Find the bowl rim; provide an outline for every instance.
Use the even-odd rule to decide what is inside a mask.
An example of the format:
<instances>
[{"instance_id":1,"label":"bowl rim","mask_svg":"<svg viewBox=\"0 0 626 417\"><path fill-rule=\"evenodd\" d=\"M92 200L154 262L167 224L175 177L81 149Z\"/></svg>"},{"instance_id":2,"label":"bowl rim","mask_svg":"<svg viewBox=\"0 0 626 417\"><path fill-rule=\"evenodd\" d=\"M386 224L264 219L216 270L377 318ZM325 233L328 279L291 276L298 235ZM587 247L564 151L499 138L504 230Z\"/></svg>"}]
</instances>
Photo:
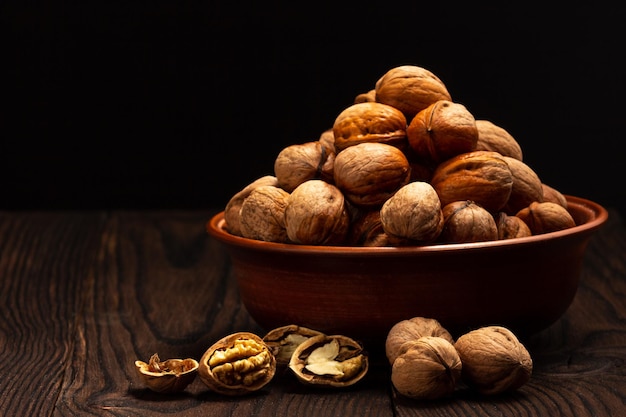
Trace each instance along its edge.
<instances>
[{"instance_id":1,"label":"bowl rim","mask_svg":"<svg viewBox=\"0 0 626 417\"><path fill-rule=\"evenodd\" d=\"M558 231L525 237L469 243L446 243L406 246L383 246L369 247L365 246L315 245L308 245L272 242L251 239L231 234L225 228L224 211L218 212L206 223L206 230L209 235L226 244L236 247L252 249L258 251L275 251L283 253L350 255L382 255L386 254L403 255L415 255L429 253L481 250L489 248L505 248L513 246L517 247L581 235L589 235L594 231L600 228L608 219L608 212L602 205L587 199L570 195L563 195L569 204L594 213L594 217L588 221L570 228Z\"/></svg>"}]
</instances>

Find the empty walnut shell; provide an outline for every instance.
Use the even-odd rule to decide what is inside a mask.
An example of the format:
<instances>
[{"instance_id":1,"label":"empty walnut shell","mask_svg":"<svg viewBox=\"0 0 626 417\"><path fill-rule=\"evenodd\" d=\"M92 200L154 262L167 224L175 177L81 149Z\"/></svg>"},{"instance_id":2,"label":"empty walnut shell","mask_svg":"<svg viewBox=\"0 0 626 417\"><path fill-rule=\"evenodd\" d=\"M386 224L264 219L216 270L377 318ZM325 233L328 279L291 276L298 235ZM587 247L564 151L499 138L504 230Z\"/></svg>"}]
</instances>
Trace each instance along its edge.
<instances>
[{"instance_id":1,"label":"empty walnut shell","mask_svg":"<svg viewBox=\"0 0 626 417\"><path fill-rule=\"evenodd\" d=\"M542 234L567 229L576 225L575 221L567 209L557 203L547 202L533 202L527 207L519 211L516 216L522 219L528 226L534 235Z\"/></svg>"},{"instance_id":2,"label":"empty walnut shell","mask_svg":"<svg viewBox=\"0 0 626 417\"><path fill-rule=\"evenodd\" d=\"M432 318L420 317L414 317L412 318L403 320L395 324L388 332L385 343L385 352L390 364L393 364L396 358L407 350L409 345L406 343L415 341L425 336L433 336L440 337L451 343L455 343L452 335L442 326L438 320Z\"/></svg>"},{"instance_id":3,"label":"empty walnut shell","mask_svg":"<svg viewBox=\"0 0 626 417\"><path fill-rule=\"evenodd\" d=\"M438 240L447 243L465 243L498 240L498 229L494 217L486 210L472 201L466 200L449 203L442 208L444 220L444 225Z\"/></svg>"},{"instance_id":4,"label":"empty walnut shell","mask_svg":"<svg viewBox=\"0 0 626 417\"><path fill-rule=\"evenodd\" d=\"M523 160L523 153L521 147L514 137L506 130L490 121L479 119L475 121L478 132L478 140L476 146L476 150L485 150L497 152L504 156L508 156L519 160Z\"/></svg>"},{"instance_id":5,"label":"empty walnut shell","mask_svg":"<svg viewBox=\"0 0 626 417\"><path fill-rule=\"evenodd\" d=\"M345 387L355 384L365 376L369 368L369 361L368 356L360 343L348 337L340 335L323 335L314 336L303 342L296 348L292 355L289 366L300 382L305 384L335 387Z\"/></svg>"},{"instance_id":6,"label":"empty walnut shell","mask_svg":"<svg viewBox=\"0 0 626 417\"><path fill-rule=\"evenodd\" d=\"M316 141L299 144L290 145L283 149L278 155L274 163L274 174L278 182L278 186L288 192L292 191L300 184L310 179L322 179L326 181L332 181L333 178L334 152L330 152L328 147L318 140Z\"/></svg>"},{"instance_id":7,"label":"empty walnut shell","mask_svg":"<svg viewBox=\"0 0 626 417\"><path fill-rule=\"evenodd\" d=\"M394 387L399 393L407 397L420 400L434 400L450 396L455 390L458 382L461 378L463 364L453 344L444 338L431 336L426 336L410 342L405 351L396 358L392 365L391 380Z\"/></svg>"},{"instance_id":8,"label":"empty walnut shell","mask_svg":"<svg viewBox=\"0 0 626 417\"><path fill-rule=\"evenodd\" d=\"M159 357L155 352L147 363L140 360L135 361L136 368L141 379L148 388L156 392L163 393L174 393L183 391L196 377L199 364L196 360L190 358L186 359L169 359L162 362Z\"/></svg>"},{"instance_id":9,"label":"empty walnut shell","mask_svg":"<svg viewBox=\"0 0 626 417\"><path fill-rule=\"evenodd\" d=\"M276 360L269 348L258 335L248 332L237 332L223 338L214 343L203 355L199 363L198 373L201 379L211 390L221 394L233 396L244 395L259 390L271 381L276 371Z\"/></svg>"},{"instance_id":10,"label":"empty walnut shell","mask_svg":"<svg viewBox=\"0 0 626 417\"><path fill-rule=\"evenodd\" d=\"M444 83L432 72L422 67L411 65L403 65L391 69L378 79L375 85L376 100L381 103L387 104L400 110L409 122L417 113L439 100L453 100Z\"/></svg>"},{"instance_id":11,"label":"empty walnut shell","mask_svg":"<svg viewBox=\"0 0 626 417\"><path fill-rule=\"evenodd\" d=\"M407 137L406 133L407 121L402 112L395 108L378 102L364 102L351 105L342 111L336 118L333 125L334 143L337 154L347 148L356 144L373 142L378 143L383 143L403 149L407 147Z\"/></svg>"},{"instance_id":12,"label":"empty walnut shell","mask_svg":"<svg viewBox=\"0 0 626 417\"><path fill-rule=\"evenodd\" d=\"M432 175L431 184L437 192L443 206L455 201L470 200L491 212L496 212L502 209L509 199L513 184L513 176L508 164L500 153L489 151L473 151L468 153L461 154L451 158L439 164Z\"/></svg>"},{"instance_id":13,"label":"empty walnut shell","mask_svg":"<svg viewBox=\"0 0 626 417\"><path fill-rule=\"evenodd\" d=\"M240 221L240 210L243 202L255 188L265 185L277 186L278 185L276 176L269 175L258 178L231 197L225 208L224 215L226 226L229 232L230 233L237 236L241 236Z\"/></svg>"},{"instance_id":14,"label":"empty walnut shell","mask_svg":"<svg viewBox=\"0 0 626 417\"><path fill-rule=\"evenodd\" d=\"M290 194L285 211L285 227L289 238L293 243L312 245L335 245L344 243L349 230L350 220L343 194L337 187L322 180L308 180L301 184Z\"/></svg>"},{"instance_id":15,"label":"empty walnut shell","mask_svg":"<svg viewBox=\"0 0 626 417\"><path fill-rule=\"evenodd\" d=\"M531 356L525 347L509 329L501 326L486 326L469 332L459 337L454 345L463 363L462 374L462 380L471 388L482 394L491 395L514 390L519 388L528 382L531 376L533 364Z\"/></svg>"},{"instance_id":16,"label":"empty walnut shell","mask_svg":"<svg viewBox=\"0 0 626 417\"><path fill-rule=\"evenodd\" d=\"M381 143L362 143L348 147L336 155L334 169L334 183L352 204L362 207L379 207L401 187L409 182L410 176L410 165L404 153L396 147Z\"/></svg>"},{"instance_id":17,"label":"empty walnut shell","mask_svg":"<svg viewBox=\"0 0 626 417\"><path fill-rule=\"evenodd\" d=\"M284 219L284 215L287 203L290 194L281 188L270 185L256 187L243 202L240 211L240 228L242 236L251 239L273 242L285 243L289 241L286 230Z\"/></svg>"},{"instance_id":18,"label":"empty walnut shell","mask_svg":"<svg viewBox=\"0 0 626 417\"><path fill-rule=\"evenodd\" d=\"M430 184L426 182L415 181L407 184L401 188L382 205L380 212L380 216L383 228L387 234L400 240L407 239L416 243L422 243L431 242L437 239L443 229L443 215L439 198L436 192Z\"/></svg>"},{"instance_id":19,"label":"empty walnut shell","mask_svg":"<svg viewBox=\"0 0 626 417\"><path fill-rule=\"evenodd\" d=\"M478 138L478 132L474 117L464 105L446 100L439 100L421 111L411 120L407 130L407 136L409 145L415 153L421 160L436 164L453 156L475 150Z\"/></svg>"},{"instance_id":20,"label":"empty walnut shell","mask_svg":"<svg viewBox=\"0 0 626 417\"><path fill-rule=\"evenodd\" d=\"M270 349L276 360L277 365L288 365L295 350L300 344L312 337L322 334L322 332L293 324L271 329L262 339Z\"/></svg>"}]
</instances>

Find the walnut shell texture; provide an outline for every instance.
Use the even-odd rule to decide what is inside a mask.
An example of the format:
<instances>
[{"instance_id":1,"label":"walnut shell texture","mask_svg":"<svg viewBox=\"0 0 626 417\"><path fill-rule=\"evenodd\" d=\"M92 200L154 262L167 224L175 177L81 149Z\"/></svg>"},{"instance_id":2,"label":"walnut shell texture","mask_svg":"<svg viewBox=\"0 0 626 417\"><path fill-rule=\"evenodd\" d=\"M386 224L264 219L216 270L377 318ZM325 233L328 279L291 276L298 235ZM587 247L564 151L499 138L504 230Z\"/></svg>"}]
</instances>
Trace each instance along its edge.
<instances>
[{"instance_id":1,"label":"walnut shell texture","mask_svg":"<svg viewBox=\"0 0 626 417\"><path fill-rule=\"evenodd\" d=\"M539 177L534 170L524 162L512 157L502 156L507 163L512 174L513 180L510 196L506 204L502 209L509 214L515 214L523 208L527 207L531 202L543 202L543 192L542 183Z\"/></svg>"},{"instance_id":2,"label":"walnut shell texture","mask_svg":"<svg viewBox=\"0 0 626 417\"><path fill-rule=\"evenodd\" d=\"M392 364L398 356L405 352L408 347L407 342L415 341L424 336L434 336L443 338L454 344L454 338L441 324L437 319L417 316L409 319L402 320L393 325L387 335L385 343L385 352L390 364Z\"/></svg>"},{"instance_id":3,"label":"walnut shell texture","mask_svg":"<svg viewBox=\"0 0 626 417\"><path fill-rule=\"evenodd\" d=\"M444 220L444 225L439 240L448 243L464 243L497 240L498 236L498 229L494 218L491 213L486 210L472 201L466 200L453 202L446 205L442 209Z\"/></svg>"},{"instance_id":4,"label":"walnut shell texture","mask_svg":"<svg viewBox=\"0 0 626 417\"><path fill-rule=\"evenodd\" d=\"M403 65L390 69L378 79L375 85L376 99L378 102L390 105L400 110L409 122L417 113L439 100L452 100L451 96L442 80L430 71L422 67L413 65Z\"/></svg>"},{"instance_id":5,"label":"walnut shell texture","mask_svg":"<svg viewBox=\"0 0 626 417\"><path fill-rule=\"evenodd\" d=\"M394 107L379 102L364 102L351 105L342 111L336 118L333 125L334 142L336 151L338 153L350 146L362 143L372 142L383 143L403 149L408 146L406 133L407 121L403 113Z\"/></svg>"},{"instance_id":6,"label":"walnut shell texture","mask_svg":"<svg viewBox=\"0 0 626 417\"><path fill-rule=\"evenodd\" d=\"M381 222L386 233L391 236L400 239L405 239L416 242L432 242L438 238L443 228L443 215L439 198L436 192L430 184L425 182L416 181L407 184L401 188L384 203L380 211Z\"/></svg>"},{"instance_id":7,"label":"walnut shell texture","mask_svg":"<svg viewBox=\"0 0 626 417\"><path fill-rule=\"evenodd\" d=\"M464 105L446 100L439 100L421 111L411 120L407 130L408 143L418 157L427 162L438 163L459 154L475 150L478 138L478 132L474 117Z\"/></svg>"},{"instance_id":8,"label":"walnut shell texture","mask_svg":"<svg viewBox=\"0 0 626 417\"><path fill-rule=\"evenodd\" d=\"M241 207L240 214L240 227L242 236L251 239L274 242L287 243L288 239L284 219L284 215L287 203L290 194L281 188L270 185L256 187L244 201Z\"/></svg>"},{"instance_id":9,"label":"walnut shell texture","mask_svg":"<svg viewBox=\"0 0 626 417\"><path fill-rule=\"evenodd\" d=\"M509 329L501 326L486 326L469 332L460 336L454 345L463 363L462 374L462 380L471 388L482 394L491 395L514 390L519 388L528 382L531 376L533 365L532 359L527 349Z\"/></svg>"},{"instance_id":10,"label":"walnut shell texture","mask_svg":"<svg viewBox=\"0 0 626 417\"><path fill-rule=\"evenodd\" d=\"M470 200L491 212L496 212L503 208L509 199L513 184L513 176L507 163L500 153L489 151L474 151L458 155L443 162L436 167L431 180L431 184L437 192L443 206L455 201Z\"/></svg>"},{"instance_id":11,"label":"walnut shell texture","mask_svg":"<svg viewBox=\"0 0 626 417\"><path fill-rule=\"evenodd\" d=\"M478 132L478 138L476 148L476 150L485 150L498 152L504 156L508 156L523 161L523 153L521 147L517 141L508 131L488 120L479 119L475 121Z\"/></svg>"},{"instance_id":12,"label":"walnut shell texture","mask_svg":"<svg viewBox=\"0 0 626 417\"><path fill-rule=\"evenodd\" d=\"M562 230L576 226L575 221L567 209L557 203L547 202L533 202L527 207L520 210L516 215L526 223L534 235L547 233Z\"/></svg>"},{"instance_id":13,"label":"walnut shell texture","mask_svg":"<svg viewBox=\"0 0 626 417\"><path fill-rule=\"evenodd\" d=\"M409 182L411 172L408 160L402 151L391 145L373 142L366 142L351 146L338 153L335 158L334 171L334 183L344 194L347 199L354 205L365 207L379 207L401 187Z\"/></svg>"},{"instance_id":14,"label":"walnut shell texture","mask_svg":"<svg viewBox=\"0 0 626 417\"><path fill-rule=\"evenodd\" d=\"M297 187L289 196L285 210L285 226L288 237L293 242L298 244L319 245L330 245L343 244L349 231L350 219L343 194L337 187L322 180L308 180Z\"/></svg>"},{"instance_id":15,"label":"walnut shell texture","mask_svg":"<svg viewBox=\"0 0 626 417\"><path fill-rule=\"evenodd\" d=\"M520 218L513 215L509 215L504 212L497 212L494 216L498 231L498 238L499 240L531 236L532 232L526 223Z\"/></svg>"},{"instance_id":16,"label":"walnut shell texture","mask_svg":"<svg viewBox=\"0 0 626 417\"><path fill-rule=\"evenodd\" d=\"M280 151L274 163L274 173L279 186L289 193L300 184L310 179L321 179L332 182L334 161L335 156L334 152L329 152L327 147L325 147L320 140L316 141L291 145L284 148Z\"/></svg>"}]
</instances>

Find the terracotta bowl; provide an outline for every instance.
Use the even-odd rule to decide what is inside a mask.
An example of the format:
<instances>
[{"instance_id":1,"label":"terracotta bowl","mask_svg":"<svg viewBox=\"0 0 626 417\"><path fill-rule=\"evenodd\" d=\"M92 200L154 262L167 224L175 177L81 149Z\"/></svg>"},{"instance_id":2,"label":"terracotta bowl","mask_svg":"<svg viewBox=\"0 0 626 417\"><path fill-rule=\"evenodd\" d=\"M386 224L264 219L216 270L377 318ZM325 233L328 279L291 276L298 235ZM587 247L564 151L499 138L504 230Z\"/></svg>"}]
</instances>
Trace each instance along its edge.
<instances>
[{"instance_id":1,"label":"terracotta bowl","mask_svg":"<svg viewBox=\"0 0 626 417\"><path fill-rule=\"evenodd\" d=\"M435 318L454 335L482 325L498 324L508 327L521 336L530 335L546 328L562 316L572 302L578 287L584 254L590 237L608 218L608 212L597 203L578 197L566 196L570 212L578 225L566 230L524 238L476 243L435 245L416 247L349 247L309 246L258 241L231 235L224 228L224 212L218 213L206 225L209 235L224 244L232 262L232 273L237 282L241 300L252 318L266 330L294 323L330 334L341 334L365 340L383 340L392 326L401 320L419 316Z\"/></svg>"}]
</instances>

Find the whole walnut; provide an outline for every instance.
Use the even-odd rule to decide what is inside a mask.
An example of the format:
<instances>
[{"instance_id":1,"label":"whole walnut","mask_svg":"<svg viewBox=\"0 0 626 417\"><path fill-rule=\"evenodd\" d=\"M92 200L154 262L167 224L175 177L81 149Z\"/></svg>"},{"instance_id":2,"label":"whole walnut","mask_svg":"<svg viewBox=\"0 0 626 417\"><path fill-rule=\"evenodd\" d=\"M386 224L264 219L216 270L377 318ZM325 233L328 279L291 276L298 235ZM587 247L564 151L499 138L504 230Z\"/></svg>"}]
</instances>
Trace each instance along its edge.
<instances>
[{"instance_id":1,"label":"whole walnut","mask_svg":"<svg viewBox=\"0 0 626 417\"><path fill-rule=\"evenodd\" d=\"M391 380L394 387L400 394L410 398L421 400L434 400L450 396L455 390L458 383L461 379L463 364L459 355L453 344L444 338L432 336L425 336L411 342L405 351L396 358L392 365Z\"/></svg>"},{"instance_id":2,"label":"whole walnut","mask_svg":"<svg viewBox=\"0 0 626 417\"><path fill-rule=\"evenodd\" d=\"M334 169L334 183L344 194L347 199L354 205L365 207L379 207L402 186L408 183L411 174L409 162L402 151L391 145L373 142L365 142L347 148L337 154L335 158Z\"/></svg>"},{"instance_id":3,"label":"whole walnut","mask_svg":"<svg viewBox=\"0 0 626 417\"><path fill-rule=\"evenodd\" d=\"M382 206L380 212L381 221L384 229L387 234L400 240L405 239L418 243L426 243L435 241L441 233L443 226L443 215L439 198L436 192L430 184L426 182L415 181L405 185L389 198Z\"/></svg>"},{"instance_id":4,"label":"whole walnut","mask_svg":"<svg viewBox=\"0 0 626 417\"><path fill-rule=\"evenodd\" d=\"M526 223L520 218L514 215L509 215L504 212L498 212L493 216L498 230L498 238L499 240L531 236L532 232Z\"/></svg>"},{"instance_id":5,"label":"whole walnut","mask_svg":"<svg viewBox=\"0 0 626 417\"><path fill-rule=\"evenodd\" d=\"M390 364L393 364L397 357L405 352L409 346L408 342L413 342L424 336L434 336L443 338L454 344L454 339L447 329L445 329L437 319L425 317L417 316L409 319L402 320L393 325L387 335L385 343L385 353Z\"/></svg>"},{"instance_id":6,"label":"whole walnut","mask_svg":"<svg viewBox=\"0 0 626 417\"><path fill-rule=\"evenodd\" d=\"M491 395L517 389L527 383L531 376L533 365L532 359L528 351L511 330L501 326L486 326L471 331L460 336L454 345L461 359L462 365L462 380L471 388L482 394Z\"/></svg>"},{"instance_id":7,"label":"whole walnut","mask_svg":"<svg viewBox=\"0 0 626 417\"><path fill-rule=\"evenodd\" d=\"M439 240L446 243L465 243L498 240L498 229L494 218L491 213L486 210L472 201L466 200L448 203L442 209L444 220L444 225Z\"/></svg>"},{"instance_id":8,"label":"whole walnut","mask_svg":"<svg viewBox=\"0 0 626 417\"><path fill-rule=\"evenodd\" d=\"M476 147L476 150L484 150L497 152L504 156L508 156L519 160L523 160L523 153L521 147L517 141L508 131L488 120L479 119L475 121L478 132L478 139Z\"/></svg>"},{"instance_id":9,"label":"whole walnut","mask_svg":"<svg viewBox=\"0 0 626 417\"><path fill-rule=\"evenodd\" d=\"M508 201L513 187L513 176L507 162L501 154L491 151L472 151L451 158L441 163L436 167L431 180L431 184L437 192L443 206L455 201L470 200L491 212L496 212L502 209Z\"/></svg>"},{"instance_id":10,"label":"whole walnut","mask_svg":"<svg viewBox=\"0 0 626 417\"><path fill-rule=\"evenodd\" d=\"M376 100L376 93L375 89L372 89L368 91L369 92L359 94L355 97L354 102L355 103L368 102L375 102Z\"/></svg>"},{"instance_id":11,"label":"whole walnut","mask_svg":"<svg viewBox=\"0 0 626 417\"><path fill-rule=\"evenodd\" d=\"M256 187L243 202L240 212L240 227L242 236L251 239L282 243L287 243L288 241L284 218L287 202L290 194L281 188L270 185Z\"/></svg>"},{"instance_id":12,"label":"whole walnut","mask_svg":"<svg viewBox=\"0 0 626 417\"><path fill-rule=\"evenodd\" d=\"M556 203L566 208L568 207L568 203L566 198L560 191L553 187L542 182L543 197L543 201L547 201L551 202Z\"/></svg>"},{"instance_id":13,"label":"whole walnut","mask_svg":"<svg viewBox=\"0 0 626 417\"><path fill-rule=\"evenodd\" d=\"M535 171L522 161L512 157L502 156L507 163L512 174L513 180L511 191L509 198L502 210L509 214L513 215L523 208L527 207L531 202L543 202L543 192L542 183Z\"/></svg>"},{"instance_id":14,"label":"whole walnut","mask_svg":"<svg viewBox=\"0 0 626 417\"><path fill-rule=\"evenodd\" d=\"M567 209L557 203L547 202L533 202L527 207L520 210L516 215L526 223L534 235L543 234L566 229L576 226L575 221Z\"/></svg>"},{"instance_id":15,"label":"whole walnut","mask_svg":"<svg viewBox=\"0 0 626 417\"><path fill-rule=\"evenodd\" d=\"M378 79L375 85L375 93L377 102L387 104L400 110L405 116L407 121L411 121L417 113L439 100L453 100L444 83L432 72L422 67L413 65L403 65L390 69Z\"/></svg>"},{"instance_id":16,"label":"whole walnut","mask_svg":"<svg viewBox=\"0 0 626 417\"><path fill-rule=\"evenodd\" d=\"M241 190L231 197L226 206L224 212L224 217L226 228L230 234L241 236L240 219L240 213L241 207L244 201L254 189L265 185L278 186L277 178L271 175L267 175L259 178L246 186Z\"/></svg>"},{"instance_id":17,"label":"whole walnut","mask_svg":"<svg viewBox=\"0 0 626 417\"><path fill-rule=\"evenodd\" d=\"M274 163L274 173L278 183L278 186L289 192L293 191L296 187L305 181L312 179L321 179L332 183L333 177L334 160L335 156L334 152L329 152L327 147L325 147L320 140L301 144L296 144L285 147L278 155Z\"/></svg>"},{"instance_id":18,"label":"whole walnut","mask_svg":"<svg viewBox=\"0 0 626 417\"><path fill-rule=\"evenodd\" d=\"M285 210L285 226L288 238L294 243L312 245L338 245L344 243L350 226L350 219L343 194L337 187L322 180L307 180L298 186L289 196Z\"/></svg>"},{"instance_id":19,"label":"whole walnut","mask_svg":"<svg viewBox=\"0 0 626 417\"><path fill-rule=\"evenodd\" d=\"M418 113L411 121L407 129L407 136L409 145L415 153L421 160L436 164L459 154L475 150L478 138L478 132L474 117L464 105L446 100L439 100Z\"/></svg>"},{"instance_id":20,"label":"whole walnut","mask_svg":"<svg viewBox=\"0 0 626 417\"><path fill-rule=\"evenodd\" d=\"M400 149L404 149L408 146L406 133L407 121L403 113L394 107L379 102L360 102L352 105L344 109L336 118L333 125L334 143L337 154L347 148L356 144L372 142L377 143L383 143L394 146Z\"/></svg>"}]
</instances>

